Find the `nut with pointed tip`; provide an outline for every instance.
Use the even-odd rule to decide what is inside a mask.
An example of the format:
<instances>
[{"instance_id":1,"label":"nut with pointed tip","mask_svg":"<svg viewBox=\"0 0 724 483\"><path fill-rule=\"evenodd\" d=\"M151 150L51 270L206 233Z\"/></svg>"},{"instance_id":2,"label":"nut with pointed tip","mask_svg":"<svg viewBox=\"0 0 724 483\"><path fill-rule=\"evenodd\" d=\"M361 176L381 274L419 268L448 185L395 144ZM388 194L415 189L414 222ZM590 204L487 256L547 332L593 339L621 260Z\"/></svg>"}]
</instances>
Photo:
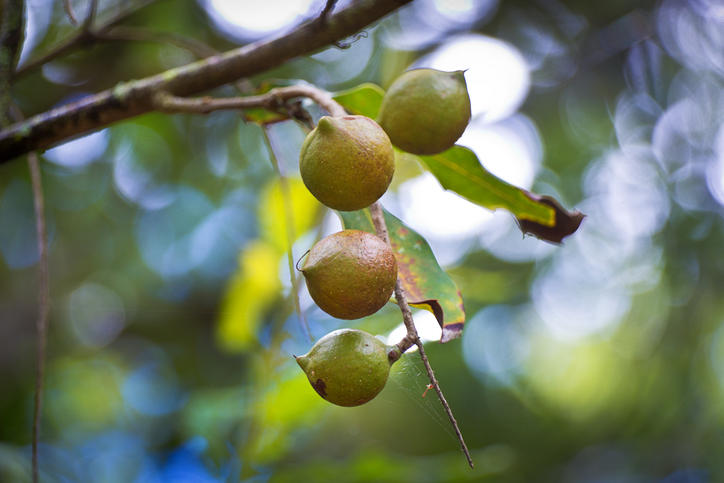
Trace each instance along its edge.
<instances>
[{"instance_id":1,"label":"nut with pointed tip","mask_svg":"<svg viewBox=\"0 0 724 483\"><path fill-rule=\"evenodd\" d=\"M394 152L389 138L382 128L373 120L364 116L352 115L339 117L321 117L316 128L309 133L302 146L300 154L300 169L302 180L312 194L322 203L331 208L343 211L352 211L364 208L372 204L384 194L391 182L394 171Z\"/></svg>"},{"instance_id":2,"label":"nut with pointed tip","mask_svg":"<svg viewBox=\"0 0 724 483\"><path fill-rule=\"evenodd\" d=\"M397 263L393 251L383 240L373 234L358 230L344 230L323 238L312 247L301 269L311 296L317 305L328 314L341 319L356 319L373 314L389 301L397 279Z\"/></svg>"},{"instance_id":3,"label":"nut with pointed tip","mask_svg":"<svg viewBox=\"0 0 724 483\"><path fill-rule=\"evenodd\" d=\"M400 357L399 349L393 346L388 346L367 332L354 329L339 329L328 334L316 342L307 354L295 358L298 363L307 376L312 386L321 397L336 405L348 407L361 405L373 399L385 386L389 373L390 366Z\"/></svg>"},{"instance_id":4,"label":"nut with pointed tip","mask_svg":"<svg viewBox=\"0 0 724 483\"><path fill-rule=\"evenodd\" d=\"M394 81L384 97L378 118L378 122L387 133L394 145L403 150L414 154L427 155L436 154L451 148L463 133L471 117L470 101L463 71L447 72L431 69L415 69L404 73Z\"/></svg>"}]
</instances>

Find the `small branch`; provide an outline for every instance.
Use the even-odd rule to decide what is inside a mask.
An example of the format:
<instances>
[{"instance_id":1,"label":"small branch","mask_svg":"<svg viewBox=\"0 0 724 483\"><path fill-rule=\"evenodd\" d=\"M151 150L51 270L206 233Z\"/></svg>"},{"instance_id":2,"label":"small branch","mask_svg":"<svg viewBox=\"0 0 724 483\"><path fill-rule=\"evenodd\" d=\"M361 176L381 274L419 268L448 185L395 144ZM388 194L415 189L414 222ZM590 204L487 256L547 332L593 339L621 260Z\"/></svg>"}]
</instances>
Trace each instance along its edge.
<instances>
[{"instance_id":1,"label":"small branch","mask_svg":"<svg viewBox=\"0 0 724 483\"><path fill-rule=\"evenodd\" d=\"M90 0L88 13L86 17L82 26L82 29L86 31L92 31L92 24L94 23L96 16L98 4L98 0Z\"/></svg>"},{"instance_id":2,"label":"small branch","mask_svg":"<svg viewBox=\"0 0 724 483\"><path fill-rule=\"evenodd\" d=\"M346 112L343 107L332 98L330 94L316 87L305 85L274 88L266 93L261 95L241 97L217 98L208 97L192 98L178 97L162 91L153 96L153 104L156 109L162 112L175 113L196 113L205 114L219 110L263 108L274 111L284 108L287 101L299 97L310 98L334 116L344 116Z\"/></svg>"},{"instance_id":3,"label":"small branch","mask_svg":"<svg viewBox=\"0 0 724 483\"><path fill-rule=\"evenodd\" d=\"M33 195L37 241L37 247L39 255L38 274L38 313L36 321L36 358L34 404L32 428L32 449L31 459L33 483L37 483L39 478L38 447L42 410L44 383L44 373L50 298L49 291L49 268L47 248L47 237L42 180L38 157L35 152L30 152L27 157ZM11 105L11 115L17 120L21 120L23 116L21 111L15 105Z\"/></svg>"},{"instance_id":4,"label":"small branch","mask_svg":"<svg viewBox=\"0 0 724 483\"><path fill-rule=\"evenodd\" d=\"M395 289L395 297L402 313L404 324L407 330L407 334L403 340L397 344L402 353L420 341L414 323L410 307L408 306L406 295L398 277ZM381 206L378 202L374 202L369 208L375 229L378 236L389 245L390 241L388 231Z\"/></svg>"},{"instance_id":5,"label":"small branch","mask_svg":"<svg viewBox=\"0 0 724 483\"><path fill-rule=\"evenodd\" d=\"M470 467L473 468L474 464L457 422L436 378L414 324L410 308L408 304L405 292L398 277L395 287L395 297L402 313L403 317L403 321L407 330L407 334L397 346L402 353L414 344L419 348L420 355L427 372L430 381L453 427L464 454ZM376 201L369 208L377 234L381 238L389 245L390 243L388 232L381 205Z\"/></svg>"},{"instance_id":6,"label":"small branch","mask_svg":"<svg viewBox=\"0 0 724 483\"><path fill-rule=\"evenodd\" d=\"M89 13L84 21L84 25L72 35L41 56L32 59L22 65L14 72L13 77L17 79L25 75L31 71L93 40L94 36L121 22L139 10L157 0L141 0L134 6L124 9L100 24L96 25L93 29L89 28L91 24L95 19L95 12L97 7L96 0L93 0L89 8Z\"/></svg>"},{"instance_id":7,"label":"small branch","mask_svg":"<svg viewBox=\"0 0 724 483\"><path fill-rule=\"evenodd\" d=\"M422 361L425 367L430 381L433 386L440 401L444 408L453 427L462 449L470 468L474 468L474 463L468 449L458 424L438 382L425 352L422 342L418 339L417 343Z\"/></svg>"},{"instance_id":8,"label":"small branch","mask_svg":"<svg viewBox=\"0 0 724 483\"><path fill-rule=\"evenodd\" d=\"M77 17L75 15L72 5L72 0L63 0L63 3L64 9L72 25L77 25L78 23Z\"/></svg>"},{"instance_id":9,"label":"small branch","mask_svg":"<svg viewBox=\"0 0 724 483\"><path fill-rule=\"evenodd\" d=\"M34 151L28 154L28 163L31 176L38 243L39 259L38 274L39 278L38 295L38 316L36 324L37 339L35 385L32 438L32 468L33 482L37 483L39 478L38 463L38 446L42 409L44 382L45 357L47 341L47 333L49 313L49 274L44 203L41 175L38 157Z\"/></svg>"},{"instance_id":10,"label":"small branch","mask_svg":"<svg viewBox=\"0 0 724 483\"><path fill-rule=\"evenodd\" d=\"M331 13L333 11L334 7L337 2L337 0L326 0L326 3L324 8L320 14L319 19L320 17L321 21L325 22L327 18Z\"/></svg>"}]
</instances>

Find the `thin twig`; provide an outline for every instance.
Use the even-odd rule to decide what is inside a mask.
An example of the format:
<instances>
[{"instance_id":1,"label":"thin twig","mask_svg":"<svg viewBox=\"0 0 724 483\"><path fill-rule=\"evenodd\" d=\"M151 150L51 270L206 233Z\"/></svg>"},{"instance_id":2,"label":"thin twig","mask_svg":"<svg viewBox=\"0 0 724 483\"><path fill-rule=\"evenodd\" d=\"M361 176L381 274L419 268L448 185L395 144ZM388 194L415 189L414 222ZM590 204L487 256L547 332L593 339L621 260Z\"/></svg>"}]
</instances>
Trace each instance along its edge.
<instances>
[{"instance_id":1,"label":"thin twig","mask_svg":"<svg viewBox=\"0 0 724 483\"><path fill-rule=\"evenodd\" d=\"M419 349L420 355L427 372L429 379L451 422L469 466L473 468L474 464L457 422L449 405L442 391L427 357L422 343L416 330L405 292L398 277L395 287L395 297L402 313L405 326L407 330L407 334L398 345L402 353L414 343ZM388 232L381 205L376 201L369 208L376 231L378 236L383 239L386 243L390 243Z\"/></svg>"},{"instance_id":2,"label":"thin twig","mask_svg":"<svg viewBox=\"0 0 724 483\"><path fill-rule=\"evenodd\" d=\"M32 189L36 224L37 246L39 255L38 276L38 314L36 322L36 359L34 405L32 429L32 452L31 459L33 483L37 483L39 478L38 447L42 409L44 382L45 355L47 342L47 332L50 300L49 289L49 267L47 249L47 238L42 180L38 157L36 152L30 152L27 157ZM11 113L16 120L23 120L23 114L17 106L11 104Z\"/></svg>"},{"instance_id":3,"label":"thin twig","mask_svg":"<svg viewBox=\"0 0 724 483\"><path fill-rule=\"evenodd\" d=\"M157 93L154 97L154 106L158 111L176 113L199 113L204 114L219 110L228 110L258 108L263 108L275 111L284 106L284 102L299 97L310 98L334 116L342 116L347 113L327 92L312 86L303 85L275 88L264 94L260 95L241 97L217 98L208 97L192 98L178 97L162 91Z\"/></svg>"},{"instance_id":4,"label":"thin twig","mask_svg":"<svg viewBox=\"0 0 724 483\"><path fill-rule=\"evenodd\" d=\"M16 69L13 75L16 79L25 75L31 71L51 61L68 53L76 48L93 40L94 36L116 25L146 6L157 0L141 0L136 5L124 9L91 29L89 23L95 20L96 1L94 0L89 9L89 13L84 22L84 26L77 30L69 37L55 46L49 51L36 58L31 59Z\"/></svg>"},{"instance_id":5,"label":"thin twig","mask_svg":"<svg viewBox=\"0 0 724 483\"><path fill-rule=\"evenodd\" d=\"M31 454L32 476L33 483L37 483L39 478L38 447L42 408L44 384L44 373L50 301L49 286L49 267L47 249L47 237L42 179L37 152L30 152L27 157L32 189L36 224L37 246L39 255L38 276L38 313L36 321L36 359L34 405L33 413ZM17 106L11 105L11 115L17 120L22 120L24 116Z\"/></svg>"},{"instance_id":6,"label":"thin twig","mask_svg":"<svg viewBox=\"0 0 724 483\"><path fill-rule=\"evenodd\" d=\"M274 145L268 131L268 127L265 126L263 130L264 138L266 142L274 169L278 176L284 207L287 243L288 244L287 255L288 266L290 275L294 303L298 318L303 331L312 343L313 339L309 325L301 309L301 305L299 299L299 291L294 268L293 249L293 244L296 237L294 225L293 209L291 199L291 195L287 178L282 171L278 160L275 153Z\"/></svg>"},{"instance_id":7,"label":"thin twig","mask_svg":"<svg viewBox=\"0 0 724 483\"><path fill-rule=\"evenodd\" d=\"M324 22L327 18L334 8L334 7L337 2L337 0L326 0L325 6L320 14L320 19Z\"/></svg>"},{"instance_id":8,"label":"thin twig","mask_svg":"<svg viewBox=\"0 0 724 483\"><path fill-rule=\"evenodd\" d=\"M81 29L88 31L92 31L92 26L95 20L97 11L98 4L98 0L90 0L89 5L89 9Z\"/></svg>"},{"instance_id":9,"label":"thin twig","mask_svg":"<svg viewBox=\"0 0 724 483\"><path fill-rule=\"evenodd\" d=\"M77 25L78 23L77 17L75 15L72 5L72 0L64 0L63 3L64 9L72 25Z\"/></svg>"},{"instance_id":10,"label":"thin twig","mask_svg":"<svg viewBox=\"0 0 724 483\"><path fill-rule=\"evenodd\" d=\"M444 408L453 427L462 449L470 468L474 468L474 464L458 424L437 380L433 370L425 352L422 342L418 339L417 343L422 361L425 366L428 376L439 399Z\"/></svg>"},{"instance_id":11,"label":"thin twig","mask_svg":"<svg viewBox=\"0 0 724 483\"><path fill-rule=\"evenodd\" d=\"M38 446L43 397L45 358L49 310L49 273L45 219L44 201L41 176L38 157L34 151L27 155L33 193L38 248L39 254L38 281L39 285L38 290L38 316L36 326L37 338L35 386L32 437L32 472L33 482L37 483L39 478L38 461Z\"/></svg>"}]
</instances>

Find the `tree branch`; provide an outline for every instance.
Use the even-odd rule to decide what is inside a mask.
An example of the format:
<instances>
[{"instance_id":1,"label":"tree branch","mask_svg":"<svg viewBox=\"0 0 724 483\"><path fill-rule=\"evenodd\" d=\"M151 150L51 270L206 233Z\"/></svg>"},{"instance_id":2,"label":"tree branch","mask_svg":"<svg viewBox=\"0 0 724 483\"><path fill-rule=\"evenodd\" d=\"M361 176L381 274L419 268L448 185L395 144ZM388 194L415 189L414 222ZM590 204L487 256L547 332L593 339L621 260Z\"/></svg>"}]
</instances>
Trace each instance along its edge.
<instances>
[{"instance_id":1,"label":"tree branch","mask_svg":"<svg viewBox=\"0 0 724 483\"><path fill-rule=\"evenodd\" d=\"M397 346L402 353L414 344L419 348L420 355L427 372L430 381L447 414L456 434L462 450L470 467L475 467L457 422L449 405L442 391L427 357L422 343L416 330L409 305L408 306L406 295L399 279L398 279L395 286L395 297L402 313L403 317L403 321L407 330L407 334ZM388 232L381 205L376 201L369 208L377 234L381 238L388 244L390 243Z\"/></svg>"},{"instance_id":2,"label":"tree branch","mask_svg":"<svg viewBox=\"0 0 724 483\"><path fill-rule=\"evenodd\" d=\"M272 89L266 93L261 95L241 97L217 98L208 97L192 98L186 98L175 96L162 91L155 94L152 102L157 111L172 113L191 113L206 114L214 111L221 110L260 108L276 111L285 106L286 101L299 97L306 97L313 100L333 116L342 116L347 113L328 93L313 86L299 85Z\"/></svg>"},{"instance_id":3,"label":"tree branch","mask_svg":"<svg viewBox=\"0 0 724 483\"><path fill-rule=\"evenodd\" d=\"M372 0L356 2L326 18L322 23L318 18L305 23L288 33L268 40L261 41L143 79L119 84L113 88L35 116L0 132L0 164L30 151L46 149L71 138L109 125L115 122L149 112L155 108L153 97L156 92L163 91L179 96L186 96L199 93L273 68L301 55L313 52L351 35L412 0Z\"/></svg>"}]
</instances>

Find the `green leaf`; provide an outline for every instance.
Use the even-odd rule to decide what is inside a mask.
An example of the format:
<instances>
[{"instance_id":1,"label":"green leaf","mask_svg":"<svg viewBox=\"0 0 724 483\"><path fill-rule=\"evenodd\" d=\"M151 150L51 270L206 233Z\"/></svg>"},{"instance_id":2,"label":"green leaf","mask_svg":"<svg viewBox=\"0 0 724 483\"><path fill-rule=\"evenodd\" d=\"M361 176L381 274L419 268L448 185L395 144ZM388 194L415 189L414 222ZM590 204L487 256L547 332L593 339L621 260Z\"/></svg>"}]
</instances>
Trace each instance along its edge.
<instances>
[{"instance_id":1,"label":"green leaf","mask_svg":"<svg viewBox=\"0 0 724 483\"><path fill-rule=\"evenodd\" d=\"M441 342L446 342L460 336L465 320L465 313L461 295L455 283L439 265L429 245L425 239L385 210L384 214L390 237L390 242L395 252L398 263L398 276L412 306L426 309L432 312L442 328ZM338 212L346 229L355 229L376 233L368 209L351 212Z\"/></svg>"},{"instance_id":2,"label":"green leaf","mask_svg":"<svg viewBox=\"0 0 724 483\"><path fill-rule=\"evenodd\" d=\"M424 165L432 172L444 188L455 192L472 202L493 210L499 208L508 210L519 219L528 220L548 226L553 226L555 222L555 211L551 206L541 203L530 198L527 191L512 185L493 175L483 167L475 154L470 150L461 146L456 145L448 150L434 156L419 156Z\"/></svg>"},{"instance_id":3,"label":"green leaf","mask_svg":"<svg viewBox=\"0 0 724 483\"><path fill-rule=\"evenodd\" d=\"M472 151L461 146L456 145L445 152L431 156L417 156L409 154L433 173L444 188L453 191L472 202L492 210L502 208L514 214L523 234L531 234L547 242L561 243L562 239L576 231L585 215L577 211L567 211L555 200L546 196L540 196L509 184L486 170ZM376 119L385 93L378 85L366 83L336 94L333 97L350 112Z\"/></svg>"},{"instance_id":4,"label":"green leaf","mask_svg":"<svg viewBox=\"0 0 724 483\"><path fill-rule=\"evenodd\" d=\"M366 116L373 119L377 118L384 95L384 90L375 84L369 83L363 83L351 89L339 92L332 97L343 106L348 111L354 114Z\"/></svg>"}]
</instances>

